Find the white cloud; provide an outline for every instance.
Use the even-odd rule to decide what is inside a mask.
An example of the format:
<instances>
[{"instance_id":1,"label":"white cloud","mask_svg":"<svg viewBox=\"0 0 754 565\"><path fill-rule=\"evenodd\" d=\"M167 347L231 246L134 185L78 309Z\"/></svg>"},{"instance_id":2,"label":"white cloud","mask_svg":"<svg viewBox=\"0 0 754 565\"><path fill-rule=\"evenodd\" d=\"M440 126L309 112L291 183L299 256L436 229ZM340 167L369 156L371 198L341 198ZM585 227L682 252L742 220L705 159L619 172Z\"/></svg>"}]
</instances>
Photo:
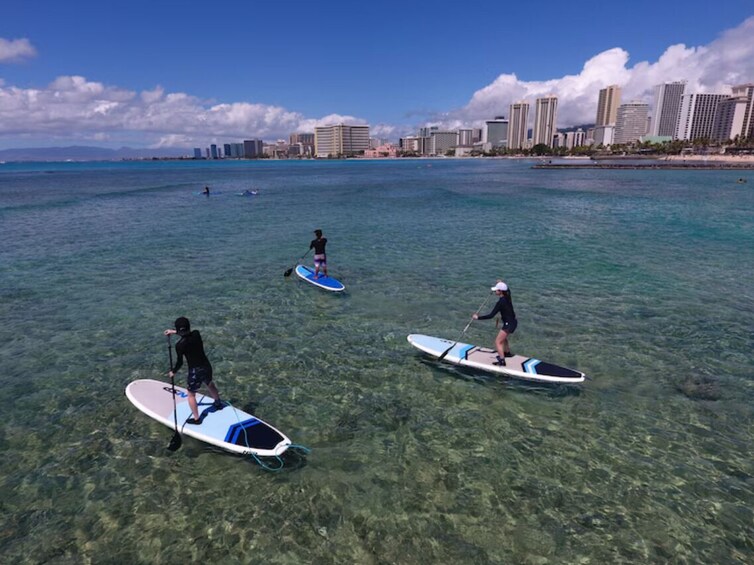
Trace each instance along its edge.
<instances>
[{"instance_id":1,"label":"white cloud","mask_svg":"<svg viewBox=\"0 0 754 565\"><path fill-rule=\"evenodd\" d=\"M490 84L475 92L468 104L462 108L436 117L431 122L445 127L456 127L460 124L479 125L485 120L496 115L508 115L510 103L523 99L533 102L539 96L550 94L558 96L558 126L566 126L594 122L598 95L600 89L612 84L621 85L623 101L638 99L650 102L654 86L667 81L684 80L688 81L687 92L726 92L731 85L754 81L754 16L735 28L727 31L707 46L689 47L682 44L669 46L656 62L642 61L628 67L629 52L617 47L599 53L585 63L580 73L544 81L522 81L512 74L503 74Z\"/></svg>"},{"instance_id":2,"label":"white cloud","mask_svg":"<svg viewBox=\"0 0 754 565\"><path fill-rule=\"evenodd\" d=\"M26 59L35 57L37 53L36 50L27 38L11 40L0 38L0 63L9 62L17 62Z\"/></svg>"},{"instance_id":3,"label":"white cloud","mask_svg":"<svg viewBox=\"0 0 754 565\"><path fill-rule=\"evenodd\" d=\"M44 88L19 88L0 79L0 144L17 146L20 139L41 141L76 142L82 140L102 140L114 145L139 140L142 145L191 147L255 137L270 140L284 138L295 131L313 131L315 126L337 123L366 124L366 120L355 116L332 114L317 118L276 106L248 102L214 103L180 92L166 93L161 86L138 92L89 80L81 76L60 76ZM598 53L586 62L579 73L541 81L523 81L513 74L502 74L490 84L476 91L465 107L433 116L430 122L445 127L470 127L497 115L507 115L510 102L553 93L559 97L558 126L591 123L595 118L598 90L610 84L622 85L624 101L637 98L650 101L653 86L663 81L688 80L688 91L720 91L728 85L754 81L754 20L753 16L706 46L671 45L655 62L642 61L629 66L629 52L618 47ZM35 52L27 40L8 41L0 39L0 60L32 56ZM392 138L414 132L414 126L371 123L373 136Z\"/></svg>"}]
</instances>

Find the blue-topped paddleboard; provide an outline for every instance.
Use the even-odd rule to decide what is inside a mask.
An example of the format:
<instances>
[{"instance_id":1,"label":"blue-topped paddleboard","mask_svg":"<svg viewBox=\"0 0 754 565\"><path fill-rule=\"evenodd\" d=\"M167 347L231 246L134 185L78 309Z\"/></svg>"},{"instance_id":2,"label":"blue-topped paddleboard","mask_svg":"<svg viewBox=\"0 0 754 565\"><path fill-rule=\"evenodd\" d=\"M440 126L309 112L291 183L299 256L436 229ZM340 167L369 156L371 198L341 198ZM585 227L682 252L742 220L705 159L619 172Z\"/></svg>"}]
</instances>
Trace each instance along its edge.
<instances>
[{"instance_id":1,"label":"blue-topped paddleboard","mask_svg":"<svg viewBox=\"0 0 754 565\"><path fill-rule=\"evenodd\" d=\"M345 286L339 281L331 277L320 274L318 278L314 279L314 269L301 265L297 265L295 272L300 278L314 285L329 291L338 292L345 290Z\"/></svg>"},{"instance_id":2,"label":"blue-topped paddleboard","mask_svg":"<svg viewBox=\"0 0 754 565\"><path fill-rule=\"evenodd\" d=\"M199 393L195 394L202 424L197 425L187 424L186 420L192 416L188 401L188 394L185 388L175 386L175 413L180 433L208 443L237 454L264 456L279 456L291 446L291 441L284 434L260 419L223 401L224 407L219 410L213 407L213 399L209 396ZM125 393L129 400L142 412L173 430L175 426L173 394L171 384L149 379L142 379L131 382L127 387Z\"/></svg>"},{"instance_id":3,"label":"blue-topped paddleboard","mask_svg":"<svg viewBox=\"0 0 754 565\"><path fill-rule=\"evenodd\" d=\"M517 355L505 359L507 365L501 366L495 364L497 354L495 350L420 334L412 334L407 336L409 343L418 349L438 359L446 350L450 349L442 360L449 363L501 374L510 377L531 381L568 384L575 384L583 382L586 377L584 373L542 361L535 358Z\"/></svg>"}]
</instances>

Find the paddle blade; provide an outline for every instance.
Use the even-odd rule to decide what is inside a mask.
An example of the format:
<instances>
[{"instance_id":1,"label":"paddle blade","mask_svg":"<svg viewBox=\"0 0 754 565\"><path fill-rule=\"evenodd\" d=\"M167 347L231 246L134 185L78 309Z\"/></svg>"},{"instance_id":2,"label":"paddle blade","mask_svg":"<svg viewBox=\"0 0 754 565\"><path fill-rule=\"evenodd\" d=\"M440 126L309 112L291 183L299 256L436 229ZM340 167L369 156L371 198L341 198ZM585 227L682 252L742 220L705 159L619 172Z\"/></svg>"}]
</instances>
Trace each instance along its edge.
<instances>
[{"instance_id":1,"label":"paddle blade","mask_svg":"<svg viewBox=\"0 0 754 565\"><path fill-rule=\"evenodd\" d=\"M284 277L289 277L291 274L293 270L293 268L288 268L284 273Z\"/></svg>"},{"instance_id":2,"label":"paddle blade","mask_svg":"<svg viewBox=\"0 0 754 565\"><path fill-rule=\"evenodd\" d=\"M167 449L172 452L177 451L182 445L182 438L180 434L176 431L169 444Z\"/></svg>"}]
</instances>

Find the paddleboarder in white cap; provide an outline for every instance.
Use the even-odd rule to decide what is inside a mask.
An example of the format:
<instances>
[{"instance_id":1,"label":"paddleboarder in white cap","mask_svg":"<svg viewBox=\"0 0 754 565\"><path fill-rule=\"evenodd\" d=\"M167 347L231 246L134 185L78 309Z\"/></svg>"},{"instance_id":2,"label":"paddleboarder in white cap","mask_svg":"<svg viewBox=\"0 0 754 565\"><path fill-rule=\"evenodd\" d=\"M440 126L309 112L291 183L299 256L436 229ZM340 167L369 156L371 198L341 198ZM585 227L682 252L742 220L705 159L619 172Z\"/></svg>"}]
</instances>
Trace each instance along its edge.
<instances>
[{"instance_id":1,"label":"paddleboarder in white cap","mask_svg":"<svg viewBox=\"0 0 754 565\"><path fill-rule=\"evenodd\" d=\"M473 314L472 318L479 320L489 319L493 318L496 314L500 314L500 329L495 340L495 348L497 352L497 360L496 365L505 366L505 357L512 357L508 340L509 336L515 332L517 325L517 321L509 288L505 282L499 279L495 285L490 289L498 296L498 300L491 312L486 315Z\"/></svg>"}]
</instances>

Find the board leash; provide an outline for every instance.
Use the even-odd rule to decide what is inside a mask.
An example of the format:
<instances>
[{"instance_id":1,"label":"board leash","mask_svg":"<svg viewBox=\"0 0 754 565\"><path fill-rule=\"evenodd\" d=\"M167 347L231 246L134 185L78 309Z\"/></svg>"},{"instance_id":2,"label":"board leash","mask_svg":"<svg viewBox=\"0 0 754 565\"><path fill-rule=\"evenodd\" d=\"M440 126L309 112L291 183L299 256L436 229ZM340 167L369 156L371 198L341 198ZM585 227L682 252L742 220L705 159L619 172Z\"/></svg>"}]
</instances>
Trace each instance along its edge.
<instances>
[{"instance_id":1,"label":"board leash","mask_svg":"<svg viewBox=\"0 0 754 565\"><path fill-rule=\"evenodd\" d=\"M269 465L254 453L249 453L252 459L263 469L270 472L279 472L284 468L285 464L282 458L279 455L267 456L277 460L278 466ZM308 455L312 450L302 445L291 443L287 449L292 449L300 452L305 455ZM246 429L241 427L243 433L245 446L251 450ZM231 404L237 423L241 423L236 407Z\"/></svg>"}]
</instances>

